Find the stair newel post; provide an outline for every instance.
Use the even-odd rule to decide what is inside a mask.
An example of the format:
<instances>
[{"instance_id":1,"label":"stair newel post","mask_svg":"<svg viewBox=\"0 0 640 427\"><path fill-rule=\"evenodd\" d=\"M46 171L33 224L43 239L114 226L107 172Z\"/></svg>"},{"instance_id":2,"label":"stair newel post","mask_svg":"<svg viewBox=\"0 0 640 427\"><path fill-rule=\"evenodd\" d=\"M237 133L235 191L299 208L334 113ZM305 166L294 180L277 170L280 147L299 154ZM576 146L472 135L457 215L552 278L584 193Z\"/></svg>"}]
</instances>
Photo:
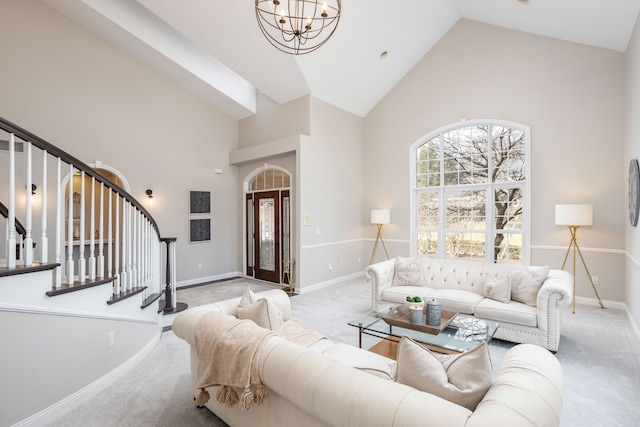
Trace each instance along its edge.
<instances>
[{"instance_id":1,"label":"stair newel post","mask_svg":"<svg viewBox=\"0 0 640 427\"><path fill-rule=\"evenodd\" d=\"M41 195L41 220L42 228L40 242L41 247L40 250L40 263L48 263L48 249L47 226L47 161L48 159L46 150L43 150L43 175Z\"/></svg>"},{"instance_id":2,"label":"stair newel post","mask_svg":"<svg viewBox=\"0 0 640 427\"><path fill-rule=\"evenodd\" d=\"M8 229L6 255L7 260L6 261L8 268L16 268L16 238L15 215L15 136L11 132L9 140L9 195L8 218Z\"/></svg>"},{"instance_id":3,"label":"stair newel post","mask_svg":"<svg viewBox=\"0 0 640 427\"><path fill-rule=\"evenodd\" d=\"M180 303L176 302L176 260L175 243L178 238L161 238L160 240L166 244L166 272L165 301L164 314L170 314L182 311L188 307L186 303Z\"/></svg>"}]
</instances>

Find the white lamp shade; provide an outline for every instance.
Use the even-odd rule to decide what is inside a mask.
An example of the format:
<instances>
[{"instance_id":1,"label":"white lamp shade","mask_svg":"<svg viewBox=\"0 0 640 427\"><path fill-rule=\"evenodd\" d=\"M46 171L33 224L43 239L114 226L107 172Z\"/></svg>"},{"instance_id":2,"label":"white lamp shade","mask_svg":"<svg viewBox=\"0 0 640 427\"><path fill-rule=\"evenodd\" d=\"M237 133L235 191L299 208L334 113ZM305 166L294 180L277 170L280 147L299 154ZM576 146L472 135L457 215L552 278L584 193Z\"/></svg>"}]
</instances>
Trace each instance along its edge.
<instances>
[{"instance_id":1,"label":"white lamp shade","mask_svg":"<svg viewBox=\"0 0 640 427\"><path fill-rule=\"evenodd\" d=\"M371 224L389 224L390 222L390 210L386 209L372 209L371 212L370 220Z\"/></svg>"},{"instance_id":2,"label":"white lamp shade","mask_svg":"<svg viewBox=\"0 0 640 427\"><path fill-rule=\"evenodd\" d=\"M580 226L593 225L593 206L589 204L561 204L555 206L555 224L557 225Z\"/></svg>"}]
</instances>

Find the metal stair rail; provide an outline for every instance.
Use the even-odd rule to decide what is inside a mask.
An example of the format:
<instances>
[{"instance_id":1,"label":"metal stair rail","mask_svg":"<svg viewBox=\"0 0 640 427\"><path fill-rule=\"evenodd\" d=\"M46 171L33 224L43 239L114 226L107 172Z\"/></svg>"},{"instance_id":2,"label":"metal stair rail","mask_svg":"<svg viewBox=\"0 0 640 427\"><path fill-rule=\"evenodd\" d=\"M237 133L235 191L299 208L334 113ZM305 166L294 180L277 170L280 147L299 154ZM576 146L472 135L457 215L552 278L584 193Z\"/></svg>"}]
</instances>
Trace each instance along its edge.
<instances>
[{"instance_id":1,"label":"metal stair rail","mask_svg":"<svg viewBox=\"0 0 640 427\"><path fill-rule=\"evenodd\" d=\"M162 263L161 236L157 224L151 215L133 196L86 164L41 138L0 117L0 201L7 203L6 210L6 227L0 227L0 233L5 234L4 257L6 265L0 265L0 274L17 268L52 263L57 263L52 291L68 289L88 283L111 280L114 298L133 292L142 293L144 299L161 295ZM37 181L37 196L32 194L33 184ZM23 219L24 223L22 227L16 217ZM23 253L16 254L21 246Z\"/></svg>"}]
</instances>

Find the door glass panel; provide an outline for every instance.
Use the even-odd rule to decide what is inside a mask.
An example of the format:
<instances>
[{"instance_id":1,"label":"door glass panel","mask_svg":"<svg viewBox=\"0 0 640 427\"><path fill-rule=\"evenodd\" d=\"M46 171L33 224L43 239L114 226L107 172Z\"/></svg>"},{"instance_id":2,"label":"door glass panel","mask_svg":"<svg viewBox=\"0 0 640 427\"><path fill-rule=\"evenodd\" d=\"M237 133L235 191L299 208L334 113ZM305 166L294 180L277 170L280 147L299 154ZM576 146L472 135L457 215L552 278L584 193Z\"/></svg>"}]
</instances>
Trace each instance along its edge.
<instances>
[{"instance_id":1,"label":"door glass panel","mask_svg":"<svg viewBox=\"0 0 640 427\"><path fill-rule=\"evenodd\" d=\"M254 241L253 237L254 233L253 227L254 223L254 217L253 200L248 198L247 203L247 259L247 266L252 268L254 265L254 258L253 260L254 249L253 245Z\"/></svg>"},{"instance_id":2,"label":"door glass panel","mask_svg":"<svg viewBox=\"0 0 640 427\"><path fill-rule=\"evenodd\" d=\"M259 200L259 227L260 239L259 243L260 255L260 268L264 270L275 271L275 221L274 198L263 198Z\"/></svg>"}]
</instances>

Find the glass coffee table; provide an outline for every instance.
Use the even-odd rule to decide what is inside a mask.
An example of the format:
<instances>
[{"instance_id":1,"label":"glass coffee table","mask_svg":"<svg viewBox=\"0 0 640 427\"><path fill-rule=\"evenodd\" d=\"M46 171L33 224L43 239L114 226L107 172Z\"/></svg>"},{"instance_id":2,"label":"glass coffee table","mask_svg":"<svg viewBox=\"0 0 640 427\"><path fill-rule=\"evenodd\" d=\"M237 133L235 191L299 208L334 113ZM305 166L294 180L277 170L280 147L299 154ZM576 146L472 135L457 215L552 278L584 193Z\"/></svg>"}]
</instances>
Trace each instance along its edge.
<instances>
[{"instance_id":1,"label":"glass coffee table","mask_svg":"<svg viewBox=\"0 0 640 427\"><path fill-rule=\"evenodd\" d=\"M382 305L371 311L352 320L347 324L359 328L359 345L362 349L362 336L367 335L379 338L396 344L402 336L406 335L435 351L443 353L461 353L474 348L484 341L489 342L493 337L499 326L497 322L479 319L463 314L457 314L440 333L434 334L388 324L382 317L392 310L402 310L404 305L392 304ZM389 350L384 350L386 356Z\"/></svg>"}]
</instances>

